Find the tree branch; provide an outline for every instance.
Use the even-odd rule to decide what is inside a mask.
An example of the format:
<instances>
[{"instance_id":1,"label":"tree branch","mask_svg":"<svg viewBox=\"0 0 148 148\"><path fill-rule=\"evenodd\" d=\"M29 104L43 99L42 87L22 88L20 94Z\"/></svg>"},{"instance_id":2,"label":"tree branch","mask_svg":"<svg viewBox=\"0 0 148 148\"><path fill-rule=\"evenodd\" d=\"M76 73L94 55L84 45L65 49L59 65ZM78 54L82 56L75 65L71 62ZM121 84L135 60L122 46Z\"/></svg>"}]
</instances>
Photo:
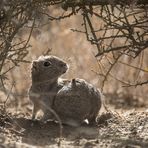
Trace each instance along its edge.
<instances>
[{"instance_id":1,"label":"tree branch","mask_svg":"<svg viewBox=\"0 0 148 148\"><path fill-rule=\"evenodd\" d=\"M138 5L147 5L148 3L148 1L146 0L65 0L64 2L64 6L65 10L69 7L84 6L88 6L86 5L91 6L89 5L93 6L102 5L100 6L107 5L129 5L133 4ZM56 0L54 1L58 1L60 0ZM52 0L48 0L50 1Z\"/></svg>"}]
</instances>

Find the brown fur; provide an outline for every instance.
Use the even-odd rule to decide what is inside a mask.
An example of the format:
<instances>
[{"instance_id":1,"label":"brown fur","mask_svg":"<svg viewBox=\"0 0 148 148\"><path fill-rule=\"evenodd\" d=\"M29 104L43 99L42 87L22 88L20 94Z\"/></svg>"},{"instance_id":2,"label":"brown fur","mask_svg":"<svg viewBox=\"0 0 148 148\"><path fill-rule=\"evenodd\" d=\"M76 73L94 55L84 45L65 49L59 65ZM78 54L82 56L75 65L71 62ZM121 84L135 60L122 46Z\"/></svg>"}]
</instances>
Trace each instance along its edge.
<instances>
[{"instance_id":1,"label":"brown fur","mask_svg":"<svg viewBox=\"0 0 148 148\"><path fill-rule=\"evenodd\" d=\"M88 119L89 123L94 123L101 107L101 95L99 91L93 86L84 80L80 79L77 78L72 80L73 81L59 79L61 75L67 71L68 67L66 63L62 60L57 57L53 56L42 56L37 59L38 60L33 61L32 66L32 85L29 91L29 96L34 105L32 117L32 119L34 119L38 110L41 109L44 113L43 120L45 120L53 118L52 114L49 111L45 106L52 108L59 116L62 121L62 123L68 124L69 125L78 126L86 119Z\"/></svg>"}]
</instances>

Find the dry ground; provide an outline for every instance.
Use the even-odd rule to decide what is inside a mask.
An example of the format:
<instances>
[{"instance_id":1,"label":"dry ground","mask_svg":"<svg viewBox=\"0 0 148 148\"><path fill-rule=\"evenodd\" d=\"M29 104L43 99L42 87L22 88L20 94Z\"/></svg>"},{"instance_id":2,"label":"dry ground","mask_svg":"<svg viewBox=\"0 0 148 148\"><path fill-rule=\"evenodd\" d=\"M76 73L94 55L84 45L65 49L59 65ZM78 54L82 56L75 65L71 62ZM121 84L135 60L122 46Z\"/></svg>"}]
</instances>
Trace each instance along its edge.
<instances>
[{"instance_id":1,"label":"dry ground","mask_svg":"<svg viewBox=\"0 0 148 148\"><path fill-rule=\"evenodd\" d=\"M20 114L15 115L9 114L4 110L1 109L0 114L0 147L19 147L17 148L24 147L24 148L31 147L52 147L50 148L57 147L64 147L68 148L75 147L94 148L93 147L105 147L136 148L148 148L148 110L144 109L140 111L131 110L129 111L119 111L115 112L111 111L107 113L103 113L99 116L97 125L95 126L84 125L76 128L64 125L63 130L62 137L60 138L60 131L59 124L54 122L50 121L46 123L43 123L38 120L34 121L30 120L26 115ZM60 143L59 142L60 139Z\"/></svg>"}]
</instances>

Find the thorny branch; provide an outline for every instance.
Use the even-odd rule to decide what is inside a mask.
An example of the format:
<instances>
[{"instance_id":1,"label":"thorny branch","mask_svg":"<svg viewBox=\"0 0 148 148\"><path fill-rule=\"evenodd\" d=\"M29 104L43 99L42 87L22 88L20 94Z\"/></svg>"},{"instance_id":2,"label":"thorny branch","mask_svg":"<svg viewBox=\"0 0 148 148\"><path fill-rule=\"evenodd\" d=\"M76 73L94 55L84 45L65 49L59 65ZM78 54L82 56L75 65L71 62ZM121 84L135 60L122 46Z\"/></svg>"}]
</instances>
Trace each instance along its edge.
<instances>
[{"instance_id":1,"label":"thorny branch","mask_svg":"<svg viewBox=\"0 0 148 148\"><path fill-rule=\"evenodd\" d=\"M101 64L104 55L113 55L112 60L116 63L120 63L122 61L117 58L120 53L122 56L128 56L132 58L139 58L141 54L148 48L148 0L135 0L131 1L127 0L67 0L32 0L34 1L24 0L21 1L17 0L2 0L0 6L0 71L1 89L5 90L4 82L6 78L7 71L8 72L16 66L19 66L19 63L24 62L29 62L25 60L25 58L29 51L29 41L32 34L33 28L38 27L37 23L39 18L46 16L49 21L59 20L63 20L72 16L73 15L81 14L83 18L83 25L82 23L83 30L74 29L71 31L85 34L88 41L94 46L96 46L97 50L96 57ZM24 27L31 22L32 24L28 38L27 40L22 39L19 33ZM136 78L143 69L143 62L144 54L140 61L140 65L136 66L131 65L127 63L122 62L127 66L138 70ZM109 63L110 67L102 73L104 75L105 79L103 83L107 80L107 76L110 76L111 70L117 64L112 64L106 59ZM53 10L53 6L56 6L59 10L59 16L53 16L50 10L52 6L52 12L55 8ZM138 83L138 85L145 84L143 81L142 83ZM143 71L147 74L147 69ZM58 8L62 8L61 10ZM98 23L96 26L96 22Z\"/></svg>"},{"instance_id":2,"label":"thorny branch","mask_svg":"<svg viewBox=\"0 0 148 148\"><path fill-rule=\"evenodd\" d=\"M97 8L92 9L92 8L87 7L83 7L82 11L84 28L85 31L77 30L72 30L79 33L83 33L86 35L87 39L91 44L96 45L98 53L96 54L96 58L104 57L105 54L109 54L107 55L113 54L113 59L115 63L111 64L108 60L107 58L106 58L110 66L105 74L102 71L102 76L104 77L102 87L103 90L104 83L107 79L106 78L111 75L110 71L118 61L119 60L114 57L115 54L122 53L122 56L126 56L130 57L134 59L136 58L139 59L142 52L143 55L140 61L141 61L139 66L133 66L127 63L123 64L125 65L137 69L138 73L137 74L137 78L141 71L148 73L148 71L142 69L144 53L148 47L148 19L147 6L144 7L140 9L134 6L132 7L134 8L126 7L121 7L117 5L116 5L112 8L111 6L107 5L101 7L101 9ZM100 22L99 28L91 22L98 19ZM141 82L139 82L134 85L140 85L147 84L147 79L146 81L139 83ZM101 65L101 61L104 62L102 61L104 60L99 60L99 61ZM106 70L106 67L102 68ZM133 86L130 83L129 86Z\"/></svg>"}]
</instances>

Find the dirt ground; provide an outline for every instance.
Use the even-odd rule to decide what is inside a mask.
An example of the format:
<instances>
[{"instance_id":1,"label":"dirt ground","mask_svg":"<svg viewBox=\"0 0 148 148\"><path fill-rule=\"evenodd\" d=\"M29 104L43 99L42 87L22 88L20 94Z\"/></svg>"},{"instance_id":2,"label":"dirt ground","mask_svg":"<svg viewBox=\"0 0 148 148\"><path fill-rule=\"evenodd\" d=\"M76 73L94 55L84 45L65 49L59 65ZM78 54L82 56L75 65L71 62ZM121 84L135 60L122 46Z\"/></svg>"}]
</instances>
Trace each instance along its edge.
<instances>
[{"instance_id":1,"label":"dirt ground","mask_svg":"<svg viewBox=\"0 0 148 148\"><path fill-rule=\"evenodd\" d=\"M106 148L136 148L148 148L148 109L144 108L139 111L133 110L126 110L121 111L117 110L105 112L102 112L98 118L97 125L92 126L86 125L79 127L72 127L63 125L61 138L60 135L60 129L59 124L52 121L46 122L48 123L43 123L39 120L33 121L24 115L23 114L17 115L13 115L7 112L3 109L0 110L0 148L4 148L15 147L22 148L45 147L57 148L55 147L70 148L74 147L93 148L103 147Z\"/></svg>"}]
</instances>

